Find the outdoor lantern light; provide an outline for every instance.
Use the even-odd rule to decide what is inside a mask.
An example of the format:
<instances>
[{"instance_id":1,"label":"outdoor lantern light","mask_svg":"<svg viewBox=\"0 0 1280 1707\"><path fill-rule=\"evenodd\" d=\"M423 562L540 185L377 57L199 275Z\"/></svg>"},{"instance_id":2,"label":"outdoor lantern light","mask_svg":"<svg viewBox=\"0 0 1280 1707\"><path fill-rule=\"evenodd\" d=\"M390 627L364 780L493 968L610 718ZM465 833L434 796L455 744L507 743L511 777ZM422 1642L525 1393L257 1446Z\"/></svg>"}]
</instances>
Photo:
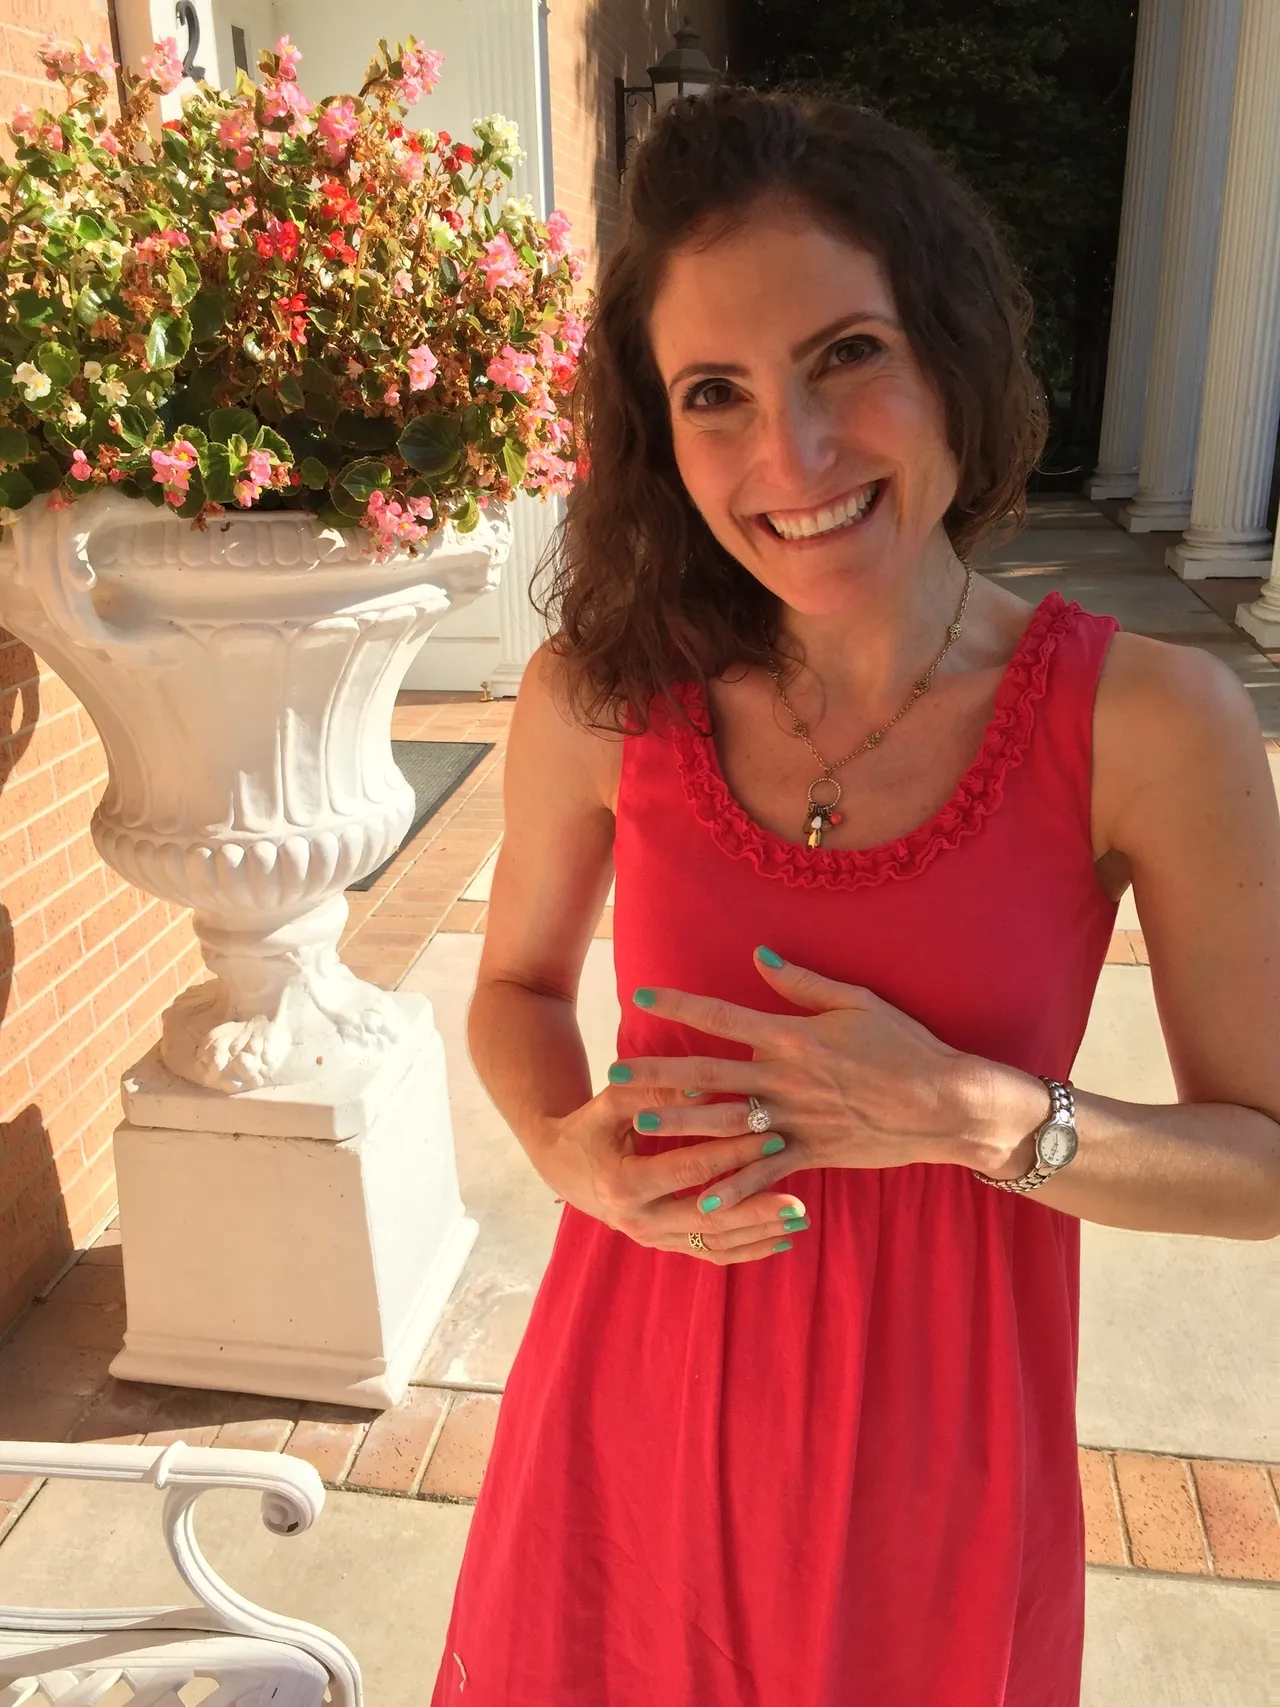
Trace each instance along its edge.
<instances>
[{"instance_id":1,"label":"outdoor lantern light","mask_svg":"<svg viewBox=\"0 0 1280 1707\"><path fill-rule=\"evenodd\" d=\"M622 77L615 78L616 118L616 154L619 176L625 172L628 148L636 139L627 135L626 118L627 108L643 98L651 102L656 113L680 96L704 94L722 78L722 72L710 62L700 47L698 34L687 21L675 33L676 46L665 53L657 64L648 68L649 83L628 87Z\"/></svg>"}]
</instances>

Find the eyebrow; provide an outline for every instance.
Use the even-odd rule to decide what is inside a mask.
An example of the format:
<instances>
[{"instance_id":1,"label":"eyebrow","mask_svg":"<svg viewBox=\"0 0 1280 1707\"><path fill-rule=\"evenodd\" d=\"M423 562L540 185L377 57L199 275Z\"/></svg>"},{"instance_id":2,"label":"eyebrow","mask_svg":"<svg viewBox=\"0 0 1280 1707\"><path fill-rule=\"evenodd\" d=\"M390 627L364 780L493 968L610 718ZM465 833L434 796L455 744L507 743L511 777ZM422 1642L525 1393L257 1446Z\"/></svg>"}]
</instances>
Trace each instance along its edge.
<instances>
[{"instance_id":1,"label":"eyebrow","mask_svg":"<svg viewBox=\"0 0 1280 1707\"><path fill-rule=\"evenodd\" d=\"M896 331L902 330L897 322L887 316L871 311L859 311L844 316L801 341L789 352L793 361L801 361L843 330L854 324L870 321L876 322ZM740 377L749 373L748 368L739 363L698 361L685 366L674 375L667 388L669 392L684 380L699 374L710 374Z\"/></svg>"}]
</instances>

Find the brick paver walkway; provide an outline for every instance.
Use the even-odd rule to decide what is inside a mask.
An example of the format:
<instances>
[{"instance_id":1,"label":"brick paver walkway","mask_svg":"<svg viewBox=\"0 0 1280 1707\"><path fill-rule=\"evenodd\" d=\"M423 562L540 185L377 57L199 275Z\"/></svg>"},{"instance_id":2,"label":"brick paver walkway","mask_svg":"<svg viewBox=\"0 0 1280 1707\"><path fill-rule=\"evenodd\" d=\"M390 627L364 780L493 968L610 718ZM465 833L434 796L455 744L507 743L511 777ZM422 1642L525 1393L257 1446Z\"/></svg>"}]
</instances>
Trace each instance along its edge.
<instances>
[{"instance_id":1,"label":"brick paver walkway","mask_svg":"<svg viewBox=\"0 0 1280 1707\"><path fill-rule=\"evenodd\" d=\"M329 1487L431 1501L474 1502L485 1467L501 1397L500 1390L415 1383L402 1404L379 1416L364 1410L117 1381L107 1369L121 1342L125 1315L118 1229L111 1227L17 1325L0 1347L0 1439L161 1443L180 1438L190 1443L284 1451L309 1460ZM1126 1570L1245 1581L1280 1582L1280 1469L1267 1465L1113 1450L1102 1441L1081 1447L1088 1561ZM496 743L491 753L370 892L352 895L345 956L358 973L390 987L399 981L435 931L483 931L486 904L458 899L498 843L501 830L501 769L513 702L483 702L474 694L409 693L401 696L392 730L398 738L479 739ZM36 1496L40 1481L0 1477L0 1541ZM1141 931L1117 931L1108 960L1126 964L1147 963ZM612 935L608 909L596 934Z\"/></svg>"}]
</instances>

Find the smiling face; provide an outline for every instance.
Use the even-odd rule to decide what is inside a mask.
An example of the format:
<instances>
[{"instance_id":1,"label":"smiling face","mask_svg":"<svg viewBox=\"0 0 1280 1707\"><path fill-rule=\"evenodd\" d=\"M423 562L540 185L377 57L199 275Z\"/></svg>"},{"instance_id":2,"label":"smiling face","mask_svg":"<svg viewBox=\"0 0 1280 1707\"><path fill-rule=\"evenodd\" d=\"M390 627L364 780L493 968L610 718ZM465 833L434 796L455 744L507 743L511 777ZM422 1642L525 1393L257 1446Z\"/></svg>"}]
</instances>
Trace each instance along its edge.
<instances>
[{"instance_id":1,"label":"smiling face","mask_svg":"<svg viewBox=\"0 0 1280 1707\"><path fill-rule=\"evenodd\" d=\"M957 467L947 442L942 403L907 342L885 272L875 257L820 226L802 210L771 200L710 245L678 249L669 260L650 317L650 344L667 395L676 463L688 494L721 545L794 611L814 616L838 614L916 571L931 549L950 554L941 523L957 489Z\"/></svg>"}]
</instances>

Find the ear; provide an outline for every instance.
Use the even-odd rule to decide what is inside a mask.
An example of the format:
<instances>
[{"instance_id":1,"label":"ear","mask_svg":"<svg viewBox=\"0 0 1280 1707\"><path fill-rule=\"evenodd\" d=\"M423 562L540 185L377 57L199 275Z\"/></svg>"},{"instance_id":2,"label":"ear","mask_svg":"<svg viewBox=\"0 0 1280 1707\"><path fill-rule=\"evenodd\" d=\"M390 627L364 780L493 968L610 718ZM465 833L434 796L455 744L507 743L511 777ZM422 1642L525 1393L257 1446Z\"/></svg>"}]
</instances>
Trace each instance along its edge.
<instances>
[{"instance_id":1,"label":"ear","mask_svg":"<svg viewBox=\"0 0 1280 1707\"><path fill-rule=\"evenodd\" d=\"M763 946L756 949L753 956L757 972L780 994L797 1006L816 1013L836 1010L865 1008L871 1004L870 993L861 987L830 979L814 971L785 961L773 950Z\"/></svg>"}]
</instances>

